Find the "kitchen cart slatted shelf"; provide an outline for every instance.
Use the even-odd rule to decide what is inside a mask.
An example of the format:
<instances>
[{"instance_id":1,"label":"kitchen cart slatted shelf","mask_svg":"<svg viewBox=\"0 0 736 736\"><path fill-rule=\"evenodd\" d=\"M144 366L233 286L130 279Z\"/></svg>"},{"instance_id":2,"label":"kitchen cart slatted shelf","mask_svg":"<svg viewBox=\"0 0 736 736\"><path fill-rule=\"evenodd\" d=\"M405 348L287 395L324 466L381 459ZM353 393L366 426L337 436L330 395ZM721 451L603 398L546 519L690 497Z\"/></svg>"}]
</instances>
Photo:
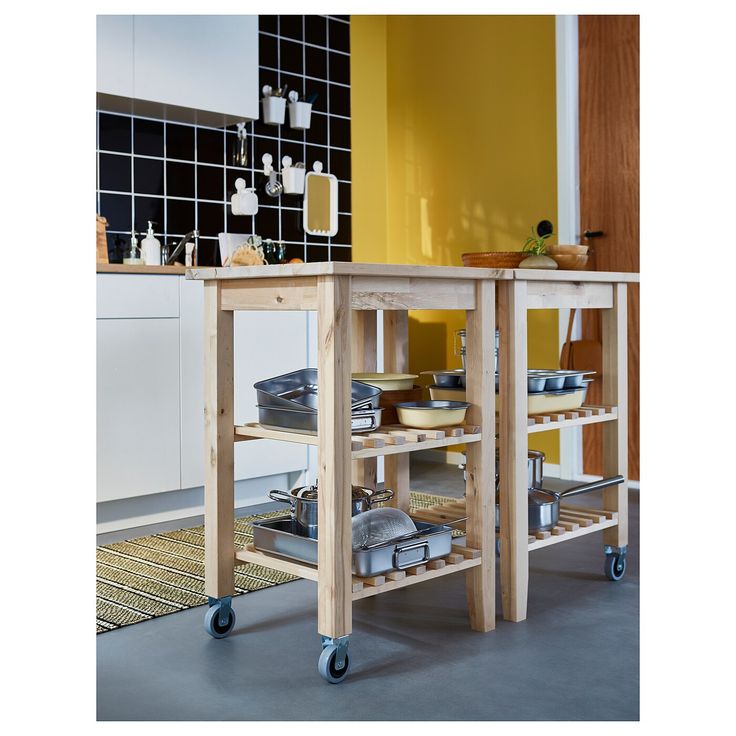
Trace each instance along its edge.
<instances>
[{"instance_id":1,"label":"kitchen cart slatted shelf","mask_svg":"<svg viewBox=\"0 0 736 736\"><path fill-rule=\"evenodd\" d=\"M547 431L616 420L618 416L617 406L583 406L577 409L560 412L550 412L542 414L529 415L527 420L529 433Z\"/></svg>"},{"instance_id":2,"label":"kitchen cart slatted shelf","mask_svg":"<svg viewBox=\"0 0 736 736\"><path fill-rule=\"evenodd\" d=\"M353 601L456 572L465 573L470 627L483 633L495 628L494 467L496 433L502 438L500 460L501 589L504 617L517 622L526 618L529 549L603 529L604 545L620 556L625 555L627 536L626 486L604 490L604 511L566 511L548 538L528 540L526 468L529 433L602 422L604 438L604 473L626 477L626 286L639 275L604 273L342 263L315 263L277 266L189 269L186 278L204 280L205 380L205 590L210 602L204 628L216 639L228 635L236 622L231 606L235 564L252 562L317 581L317 624L323 647L317 669L328 682L341 682L348 673ZM456 545L446 558L367 580L352 576L350 496L350 483L376 488L377 457L384 456L385 484L395 492L391 504L408 513L410 497L410 454L413 450L467 445L466 502L441 511L465 517L467 549ZM351 371L376 372L378 310L382 311L384 372L408 373L408 310L466 310L466 373L467 427L434 436L392 426L367 435L350 435ZM234 426L233 313L240 310L315 310L317 314L319 436L287 433L253 424ZM247 548L234 552L234 442L258 438L279 439L318 447L318 566L304 565ZM602 310L602 363L603 407L537 420L531 428L527 414L527 309L593 308ZM499 399L495 398L494 354L496 326L500 331Z\"/></svg>"},{"instance_id":3,"label":"kitchen cart slatted shelf","mask_svg":"<svg viewBox=\"0 0 736 736\"><path fill-rule=\"evenodd\" d=\"M481 441L480 426L469 425L431 430L392 425L387 427L380 427L376 432L351 435L351 456L354 460L450 446ZM272 429L256 423L250 423L235 426L235 441L264 438L319 446L318 435L311 433L303 433Z\"/></svg>"},{"instance_id":4,"label":"kitchen cart slatted shelf","mask_svg":"<svg viewBox=\"0 0 736 736\"><path fill-rule=\"evenodd\" d=\"M618 512L601 509L595 509L566 504L561 504L558 524L550 530L537 532L527 535L528 552L560 542L566 541L611 527L618 525ZM424 509L418 509L411 514L412 520L430 523L446 523L465 515L465 502L458 500L440 504Z\"/></svg>"},{"instance_id":5,"label":"kitchen cart slatted shelf","mask_svg":"<svg viewBox=\"0 0 736 736\"><path fill-rule=\"evenodd\" d=\"M392 571L369 578L352 577L352 600L358 600L412 585L453 573L465 571L481 564L480 551L453 544L453 552L449 555L401 570ZM318 577L318 567L310 564L293 560L257 550L252 543L235 553L236 565L250 563L273 569L317 582Z\"/></svg>"}]
</instances>

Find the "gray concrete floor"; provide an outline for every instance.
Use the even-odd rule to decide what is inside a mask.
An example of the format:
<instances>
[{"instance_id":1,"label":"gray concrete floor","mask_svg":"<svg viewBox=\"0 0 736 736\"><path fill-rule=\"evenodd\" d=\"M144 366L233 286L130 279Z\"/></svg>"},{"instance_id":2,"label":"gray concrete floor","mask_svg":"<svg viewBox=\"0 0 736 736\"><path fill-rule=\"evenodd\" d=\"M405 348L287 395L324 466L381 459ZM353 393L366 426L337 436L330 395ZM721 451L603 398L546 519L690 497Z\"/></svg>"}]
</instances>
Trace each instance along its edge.
<instances>
[{"instance_id":1,"label":"gray concrete floor","mask_svg":"<svg viewBox=\"0 0 736 736\"><path fill-rule=\"evenodd\" d=\"M468 628L463 575L451 575L358 602L354 605L350 674L339 686L326 684L315 671L320 648L316 627L316 585L304 580L237 597L233 602L237 617L236 630L226 639L214 640L202 630L203 606L97 636L97 692L99 720L627 720L639 719L639 492L631 492L629 565L624 580L614 584L604 578L601 534L597 533L530 553L529 618L520 624L503 621L498 590L496 630L483 635ZM455 468L413 462L413 488L462 496L462 474ZM570 501L593 506L597 493ZM549 478L549 487L562 485Z\"/></svg>"}]
</instances>

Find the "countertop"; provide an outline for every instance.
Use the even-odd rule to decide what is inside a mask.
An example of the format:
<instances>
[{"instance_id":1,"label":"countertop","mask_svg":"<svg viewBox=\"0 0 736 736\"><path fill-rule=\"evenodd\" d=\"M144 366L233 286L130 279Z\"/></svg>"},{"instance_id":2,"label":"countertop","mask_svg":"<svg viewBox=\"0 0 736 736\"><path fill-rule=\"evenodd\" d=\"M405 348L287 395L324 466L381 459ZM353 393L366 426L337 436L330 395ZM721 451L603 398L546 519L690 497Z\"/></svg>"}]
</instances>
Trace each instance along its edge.
<instances>
[{"instance_id":1,"label":"countertop","mask_svg":"<svg viewBox=\"0 0 736 736\"><path fill-rule=\"evenodd\" d=\"M204 280L242 279L247 278L310 277L328 275L343 275L377 277L465 279L527 280L532 281L634 283L639 282L639 273L561 270L503 269L445 266L384 264L378 263L318 262L319 263L226 267L194 267L186 272L187 279Z\"/></svg>"},{"instance_id":2,"label":"countertop","mask_svg":"<svg viewBox=\"0 0 736 736\"><path fill-rule=\"evenodd\" d=\"M175 275L183 275L188 271L186 267L181 265L171 266L141 266L118 264L106 264L98 263L96 269L98 273L142 274Z\"/></svg>"}]
</instances>

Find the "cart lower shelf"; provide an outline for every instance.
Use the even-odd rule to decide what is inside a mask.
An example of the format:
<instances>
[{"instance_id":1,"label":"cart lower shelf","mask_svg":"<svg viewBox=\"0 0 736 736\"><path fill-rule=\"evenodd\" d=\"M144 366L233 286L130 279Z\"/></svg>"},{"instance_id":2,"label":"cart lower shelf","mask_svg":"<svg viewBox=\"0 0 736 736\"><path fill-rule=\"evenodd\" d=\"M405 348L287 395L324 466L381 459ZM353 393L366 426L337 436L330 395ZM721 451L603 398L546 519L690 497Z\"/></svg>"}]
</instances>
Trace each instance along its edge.
<instances>
[{"instance_id":1,"label":"cart lower shelf","mask_svg":"<svg viewBox=\"0 0 736 736\"><path fill-rule=\"evenodd\" d=\"M352 595L353 600L358 600L456 572L463 571L481 564L482 560L480 551L460 545L452 545L452 552L447 556L399 571L393 571L367 578L353 576ZM259 551L251 543L244 548L235 552L235 565L249 563L291 574L301 578L317 581L318 568L312 565Z\"/></svg>"},{"instance_id":2,"label":"cart lower shelf","mask_svg":"<svg viewBox=\"0 0 736 736\"><path fill-rule=\"evenodd\" d=\"M599 531L618 524L618 513L614 511L562 504L557 525L553 529L546 531L539 531L528 536L528 547L530 551ZM465 502L461 500L449 499L447 503L440 504L424 509L418 509L410 514L413 520L431 523L444 523L465 516Z\"/></svg>"}]
</instances>

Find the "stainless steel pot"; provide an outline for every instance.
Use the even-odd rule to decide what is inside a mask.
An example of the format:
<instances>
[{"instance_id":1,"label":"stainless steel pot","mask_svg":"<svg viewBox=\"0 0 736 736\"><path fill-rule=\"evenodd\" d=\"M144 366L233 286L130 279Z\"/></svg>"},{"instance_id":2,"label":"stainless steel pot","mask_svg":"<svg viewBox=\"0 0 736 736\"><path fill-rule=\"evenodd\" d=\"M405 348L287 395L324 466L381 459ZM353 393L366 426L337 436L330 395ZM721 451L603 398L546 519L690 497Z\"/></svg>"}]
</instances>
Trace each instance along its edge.
<instances>
[{"instance_id":1,"label":"stainless steel pot","mask_svg":"<svg viewBox=\"0 0 736 736\"><path fill-rule=\"evenodd\" d=\"M541 488L530 488L528 494L528 527L530 532L548 530L554 527L559 520L560 498L577 495L601 489L622 483L624 480L623 476L619 475L613 477L579 485L564 491L558 492ZM497 494L496 505L497 530L500 513Z\"/></svg>"},{"instance_id":2,"label":"stainless steel pot","mask_svg":"<svg viewBox=\"0 0 736 736\"><path fill-rule=\"evenodd\" d=\"M543 479L543 467L545 456L542 451L528 450L528 482L527 489L532 489L541 487ZM497 446L496 451L495 479L496 481L496 493L498 493L500 488L499 472L500 458L500 454Z\"/></svg>"},{"instance_id":3,"label":"stainless steel pot","mask_svg":"<svg viewBox=\"0 0 736 736\"><path fill-rule=\"evenodd\" d=\"M318 490L316 485L296 488L288 492L277 490L270 491L269 496L272 500L289 504L291 508L291 514L301 535L316 539L318 530ZM370 509L374 504L391 500L395 494L391 490L377 491L357 486L352 486L351 511L351 517Z\"/></svg>"}]
</instances>

